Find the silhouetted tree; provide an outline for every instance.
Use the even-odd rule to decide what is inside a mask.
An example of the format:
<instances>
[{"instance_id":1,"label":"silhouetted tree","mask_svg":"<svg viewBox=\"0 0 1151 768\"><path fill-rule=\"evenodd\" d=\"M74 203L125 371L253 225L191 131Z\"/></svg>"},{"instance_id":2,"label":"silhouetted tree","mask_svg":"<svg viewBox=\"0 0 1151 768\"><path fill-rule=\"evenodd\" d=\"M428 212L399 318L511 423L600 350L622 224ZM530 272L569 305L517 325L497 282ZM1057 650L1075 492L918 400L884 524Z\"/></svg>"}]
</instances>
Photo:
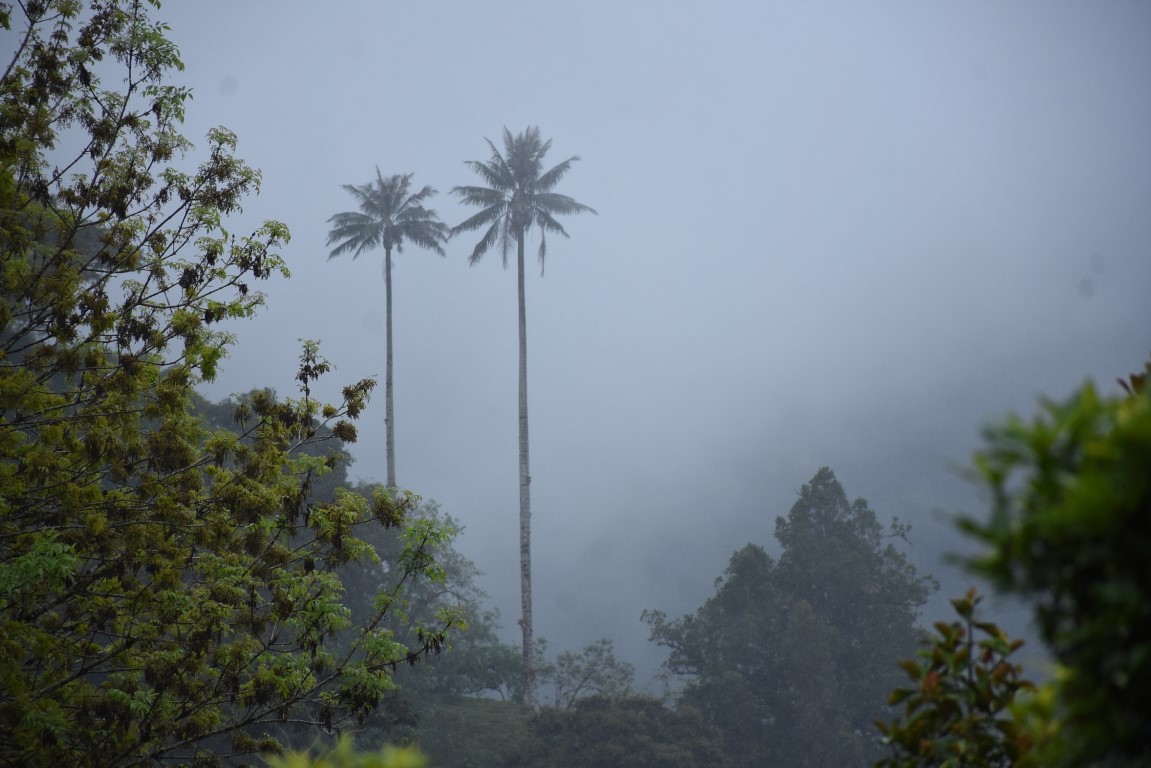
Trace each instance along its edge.
<instances>
[{"instance_id":1,"label":"silhouetted tree","mask_svg":"<svg viewBox=\"0 0 1151 768\"><path fill-rule=\"evenodd\" d=\"M823 467L803 489L787 517L776 519L776 536L783 548L776 562L760 546L750 544L734 554L715 594L694 614L670 621L659 611L644 612L655 641L672 649L667 665L671 672L691 676L680 703L695 706L723 732L734 765L795 767L861 764L867 756L879 756L871 722L883 713L884 695L899 683L898 659L914 654L919 633L914 622L935 582L921 576L888 539L906 535L907 527L896 522L886 532L862 498L850 503L832 471Z\"/></svg>"}]
</instances>

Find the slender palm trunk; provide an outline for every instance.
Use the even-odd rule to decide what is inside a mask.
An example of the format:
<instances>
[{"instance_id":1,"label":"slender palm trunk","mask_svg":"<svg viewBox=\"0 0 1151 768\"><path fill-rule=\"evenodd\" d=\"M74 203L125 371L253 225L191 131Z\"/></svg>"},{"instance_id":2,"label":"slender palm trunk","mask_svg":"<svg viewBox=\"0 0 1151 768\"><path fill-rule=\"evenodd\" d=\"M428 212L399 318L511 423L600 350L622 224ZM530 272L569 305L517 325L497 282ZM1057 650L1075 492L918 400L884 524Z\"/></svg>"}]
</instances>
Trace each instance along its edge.
<instances>
[{"instance_id":1,"label":"slender palm trunk","mask_svg":"<svg viewBox=\"0 0 1151 768\"><path fill-rule=\"evenodd\" d=\"M386 439L387 488L396 488L395 465L393 406L393 352L392 309L392 287L391 248L386 246L384 271L385 275L386 346L385 401Z\"/></svg>"},{"instance_id":2,"label":"slender palm trunk","mask_svg":"<svg viewBox=\"0 0 1151 768\"><path fill-rule=\"evenodd\" d=\"M529 443L528 431L526 323L524 265L524 232L522 228L517 232L517 263L519 350L519 478L520 500L520 559L522 615L521 622L523 641L523 683L525 704L531 707L535 705L533 651L531 568Z\"/></svg>"}]
</instances>

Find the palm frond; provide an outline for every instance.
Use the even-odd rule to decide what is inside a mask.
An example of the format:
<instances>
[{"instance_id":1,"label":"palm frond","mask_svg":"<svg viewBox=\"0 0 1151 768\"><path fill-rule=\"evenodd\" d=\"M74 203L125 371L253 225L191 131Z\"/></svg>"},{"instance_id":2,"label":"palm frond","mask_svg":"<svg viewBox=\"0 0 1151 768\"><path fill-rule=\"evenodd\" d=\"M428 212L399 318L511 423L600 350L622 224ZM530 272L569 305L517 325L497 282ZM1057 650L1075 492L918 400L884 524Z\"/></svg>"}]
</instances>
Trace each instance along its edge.
<instances>
[{"instance_id":1,"label":"palm frond","mask_svg":"<svg viewBox=\"0 0 1151 768\"><path fill-rule=\"evenodd\" d=\"M502 155L491 140L484 138L490 149L490 161L486 165L503 180L506 185L514 180L514 176L506 160L505 155Z\"/></svg>"},{"instance_id":2,"label":"palm frond","mask_svg":"<svg viewBox=\"0 0 1151 768\"><path fill-rule=\"evenodd\" d=\"M401 174L395 174L384 177L377 164L376 168L377 174L377 184L380 189L387 189L392 191L393 195L399 198L403 197L410 185L413 173Z\"/></svg>"},{"instance_id":3,"label":"palm frond","mask_svg":"<svg viewBox=\"0 0 1151 768\"><path fill-rule=\"evenodd\" d=\"M503 134L504 153L501 155L490 140L485 139L492 151L492 160L490 164L493 168L499 168L504 179L502 184L492 186L507 190L524 186L539 175L543 155L547 152L550 142L541 142L538 128L528 128L522 134L514 135L504 126Z\"/></svg>"},{"instance_id":4,"label":"palm frond","mask_svg":"<svg viewBox=\"0 0 1151 768\"><path fill-rule=\"evenodd\" d=\"M417 204L416 206L406 206L399 209L396 213L393 219L393 225L398 226L424 222L430 220L438 220L438 216L434 210L425 208Z\"/></svg>"},{"instance_id":5,"label":"palm frond","mask_svg":"<svg viewBox=\"0 0 1151 768\"><path fill-rule=\"evenodd\" d=\"M505 218L500 231L500 245L502 260L502 265L506 270L508 263L508 254L511 249L512 244L517 242L517 237L522 237L522 231L513 235L513 229L510 225L509 221Z\"/></svg>"},{"instance_id":6,"label":"palm frond","mask_svg":"<svg viewBox=\"0 0 1151 768\"><path fill-rule=\"evenodd\" d=\"M451 228L451 235L454 236L460 232L474 230L497 221L502 218L504 214L504 210L502 206L489 206L465 220L465 221Z\"/></svg>"},{"instance_id":7,"label":"palm frond","mask_svg":"<svg viewBox=\"0 0 1151 768\"><path fill-rule=\"evenodd\" d=\"M552 214L569 215L584 213L598 214L597 210L576 201L567 195L542 191L534 196L536 210L545 211Z\"/></svg>"},{"instance_id":8,"label":"palm frond","mask_svg":"<svg viewBox=\"0 0 1151 768\"><path fill-rule=\"evenodd\" d=\"M404 197L406 193L406 183L405 189L397 196L403 200L396 208L402 213L414 210L423 210L423 201L437 194L437 190L433 189L430 185L426 185L418 191Z\"/></svg>"},{"instance_id":9,"label":"palm frond","mask_svg":"<svg viewBox=\"0 0 1151 768\"><path fill-rule=\"evenodd\" d=\"M485 163L477 161L465 161L465 165L469 168L487 184L491 189L504 190L512 188L515 182L510 170L506 166L498 165L494 163Z\"/></svg>"},{"instance_id":10,"label":"palm frond","mask_svg":"<svg viewBox=\"0 0 1151 768\"><path fill-rule=\"evenodd\" d=\"M541 233L551 232L559 234L568 239L568 234L561 224L552 217L548 212L542 211L537 211L536 217Z\"/></svg>"},{"instance_id":11,"label":"palm frond","mask_svg":"<svg viewBox=\"0 0 1151 768\"><path fill-rule=\"evenodd\" d=\"M422 247L435 252L442 256L446 255L442 245L447 239L449 235L449 228L441 221L424 221L418 223L412 222L403 226L403 238Z\"/></svg>"},{"instance_id":12,"label":"palm frond","mask_svg":"<svg viewBox=\"0 0 1151 768\"><path fill-rule=\"evenodd\" d=\"M362 229L368 224L374 223L374 220L362 213L349 211L335 214L327 220L334 225L332 230L328 236L328 243L347 235L339 234L335 231L337 228L341 230L352 228Z\"/></svg>"},{"instance_id":13,"label":"palm frond","mask_svg":"<svg viewBox=\"0 0 1151 768\"><path fill-rule=\"evenodd\" d=\"M501 160L505 157L512 158L516 153L516 147L520 137L515 137L505 125L502 130L502 135L505 152L504 156L501 156ZM495 154L497 151L491 141L485 138L485 139ZM525 136L531 132L530 127L520 136Z\"/></svg>"},{"instance_id":14,"label":"palm frond","mask_svg":"<svg viewBox=\"0 0 1151 768\"><path fill-rule=\"evenodd\" d=\"M498 190L485 187L462 186L453 188L450 193L460 198L461 202L468 205L488 207L505 205L507 201L504 193Z\"/></svg>"},{"instance_id":15,"label":"palm frond","mask_svg":"<svg viewBox=\"0 0 1151 768\"><path fill-rule=\"evenodd\" d=\"M546 228L541 225L541 239L538 251L538 260L540 268L540 276L544 277L545 264L547 251Z\"/></svg>"},{"instance_id":16,"label":"palm frond","mask_svg":"<svg viewBox=\"0 0 1151 768\"><path fill-rule=\"evenodd\" d=\"M479 242L477 243L468 259L469 266L475 266L486 252L491 248L501 229L499 221L492 223Z\"/></svg>"},{"instance_id":17,"label":"palm frond","mask_svg":"<svg viewBox=\"0 0 1151 768\"><path fill-rule=\"evenodd\" d=\"M373 205L373 189L370 184L358 186L345 184L341 185L343 189L354 197L361 212L368 213Z\"/></svg>"},{"instance_id":18,"label":"palm frond","mask_svg":"<svg viewBox=\"0 0 1151 768\"><path fill-rule=\"evenodd\" d=\"M536 187L539 191L544 192L548 191L555 187L562 178L570 171L572 164L580 159L578 154L558 164L554 167L539 176L536 182Z\"/></svg>"},{"instance_id":19,"label":"palm frond","mask_svg":"<svg viewBox=\"0 0 1151 768\"><path fill-rule=\"evenodd\" d=\"M328 219L333 224L327 239L327 245L337 244L329 253L329 260L346 253L353 252L353 258L357 258L363 251L380 246L382 232L373 219L357 212L343 212Z\"/></svg>"}]
</instances>

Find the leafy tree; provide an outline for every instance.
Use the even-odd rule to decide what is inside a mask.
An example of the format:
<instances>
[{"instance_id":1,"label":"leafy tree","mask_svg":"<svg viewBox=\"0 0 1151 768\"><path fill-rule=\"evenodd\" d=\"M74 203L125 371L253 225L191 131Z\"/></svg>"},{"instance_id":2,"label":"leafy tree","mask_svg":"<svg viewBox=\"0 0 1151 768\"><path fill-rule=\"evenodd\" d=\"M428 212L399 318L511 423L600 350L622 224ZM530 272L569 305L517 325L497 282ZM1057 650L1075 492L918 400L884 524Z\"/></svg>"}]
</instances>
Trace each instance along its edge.
<instances>
[{"instance_id":1,"label":"leafy tree","mask_svg":"<svg viewBox=\"0 0 1151 768\"><path fill-rule=\"evenodd\" d=\"M191 145L177 131L189 92L165 83L166 73L183 66L162 25L149 16L155 2L47 0L21 4L14 58L0 79L0 424L0 763L8 765L121 765L173 762L213 765L236 755L279 749L274 733L286 720L330 727L370 711L392 685L392 668L443 645L447 614L410 640L380 627L398 593L381 594L367 623L352 628L335 568L376 555L355 533L368 525L402 525L406 512L402 499L382 494L371 502L346 490L321 503L310 494L311 482L332 468L305 446L326 437L349 442L375 382L368 379L344 388L341 402L327 406L310 397L313 384L329 367L313 343L305 343L297 376L302 396L294 401L259 392L235 410L240 430L211 430L193 413L195 384L212 379L230 341L221 321L252 316L263 300L257 282L286 271L277 252L289 235L284 225L269 221L249 236L233 236L223 222L259 184L259 174L232 155L237 139L222 127L209 133L207 157L193 172L177 169ZM405 546L393 565L396 583L441 573L428 552L449 534L441 525L418 521L405 528ZM98 74L120 70L124 79L115 90L104 87ZM12 31L13 4L1 3L0 26ZM337 651L331 639L346 632L351 636Z\"/></svg>"},{"instance_id":2,"label":"leafy tree","mask_svg":"<svg viewBox=\"0 0 1151 768\"><path fill-rule=\"evenodd\" d=\"M318 424L312 439L299 445L294 452L300 455L314 457L323 461L325 471L310 475L308 491L315 502L334 502L337 497L337 489L351 488L362 495L371 503L375 494L351 486L347 473L352 460L343 442L334 436L330 428ZM237 412L242 415L261 400L276 399L276 392L269 388L250 391L247 395L233 395L214 404L196 393L191 396L191 410L208 430L228 430L242 436L246 431L236 419ZM393 500L406 509L415 509L415 499L400 494ZM376 530L370 529L359 534L375 546ZM395 549L380 553L382 557L394 559ZM398 537L401 532L399 528L386 529L391 536ZM347 584L346 576L341 575Z\"/></svg>"},{"instance_id":3,"label":"leafy tree","mask_svg":"<svg viewBox=\"0 0 1151 768\"><path fill-rule=\"evenodd\" d=\"M734 765L814 766L856 764L877 752L877 745L865 736L882 709L883 696L899 682L895 661L914 652L918 633L914 622L934 583L923 577L887 539L906 536L908 527L895 521L886 533L864 500L849 501L830 469L822 468L803 489L787 517L776 519L776 536L783 548L777 563L760 547L750 544L734 554L716 592L696 613L672 621L659 611L644 612L655 642L670 648L667 669L689 678L680 703L696 707L723 732Z\"/></svg>"},{"instance_id":4,"label":"leafy tree","mask_svg":"<svg viewBox=\"0 0 1151 768\"><path fill-rule=\"evenodd\" d=\"M976 609L981 599L972 588L964 597L951 601L960 621L934 623L935 632L915 659L903 660L900 665L912 682L912 687L894 689L889 698L890 705L902 705L902 715L888 722L881 720L876 723L893 753L876 764L877 768L963 768L988 768L1021 765L1032 749L1034 735L1026 726L1027 718L1021 695L1035 691L1035 686L1024 678L1022 667L1011 659L1023 641L1013 640L995 624L976 620Z\"/></svg>"},{"instance_id":5,"label":"leafy tree","mask_svg":"<svg viewBox=\"0 0 1151 768\"><path fill-rule=\"evenodd\" d=\"M547 250L546 233L568 234L554 216L596 211L567 196L552 191L579 158L575 155L544 172L543 162L552 142L541 140L538 127L531 127L514 136L505 128L503 134L504 154L488 139L491 156L489 162L468 161L467 165L489 186L457 186L451 191L466 204L481 207L481 211L451 229L452 235L487 227L469 258L469 264L475 265L498 241L505 267L511 244L516 244L519 341L519 478L520 500L521 617L524 690L530 705L534 690L530 536L530 487L527 392L527 366L524 244L527 231L538 225L541 237L538 255L542 274Z\"/></svg>"},{"instance_id":6,"label":"leafy tree","mask_svg":"<svg viewBox=\"0 0 1151 768\"><path fill-rule=\"evenodd\" d=\"M453 636L434 655L426 656L418 666L405 664L395 669L396 688L385 692L382 706L366 718L357 744L371 748L394 742L428 741L436 749L462 740L470 744L467 754L475 761L474 749L484 750L464 734L441 734L443 712L471 706L457 701L467 696L519 697L518 650L497 640L498 613L484 606L488 596L477 583L480 574L474 563L455 548L454 535L461 529L453 519L441 512L438 504L405 494L399 498L407 510L408 526L426 522L454 537L425 545L443 578L412 580L392 596L388 612L379 625L401 637L412 626L431 626L445 612L457 616ZM378 594L395 590L395 564L404 557L404 530L396 527L373 527L359 532L360 537L376 551L379 560L349 562L335 569L346 591L345 602L354 625L371 620ZM352 458L344 451L322 442L301 446L303 453L321 458L332 468L324 476L312 479L312 495L318 502L331 501L343 490ZM271 396L265 389L218 403L197 402L197 413L215 427L237 429L233 416L236 409L248 407L254 398ZM380 484L356 484L349 489L369 501L391 492ZM313 744L316 735L304 733L298 743ZM330 430L318 427L317 437L330 435ZM442 750L434 753L443 765ZM452 721L465 730L462 719ZM333 645L341 647L341 637Z\"/></svg>"},{"instance_id":7,"label":"leafy tree","mask_svg":"<svg viewBox=\"0 0 1151 768\"><path fill-rule=\"evenodd\" d=\"M443 572L443 580L411 582L393 604L393 612L382 624L400 634L408 624L429 625L438 613L448 611L457 616L456 630L442 646L442 652L427 657L418 665L404 665L395 671L396 689L386 693L381 708L366 719L356 744L370 749L389 743L417 743L435 765L502 766L526 736L527 710L513 701L522 700L519 650L498 640L498 613L486 607L487 594L478 586L479 571L448 539L428 549ZM363 536L381 555L382 563L348 564L339 571L348 591L348 604L353 617L371 614L372 596L394 579L393 564L404 546L393 529L374 529ZM426 519L446 529L455 531L458 525L433 502L423 502L411 512L411 519ZM361 495L384 490L370 485L355 488Z\"/></svg>"},{"instance_id":8,"label":"leafy tree","mask_svg":"<svg viewBox=\"0 0 1151 768\"><path fill-rule=\"evenodd\" d=\"M1151 394L1146 390L1147 372L1123 383L1128 397L1103 397L1088 383L1064 403L1045 401L1039 414L1029 421L1013 416L987 430L984 449L976 456L976 471L991 495L991 514L987 520L967 519L962 526L987 545L987 553L973 564L1000 589L1034 599L1037 627L1061 670L1052 685L1058 736L1041 758L1048 765L1147 765L1151 760L1151 473Z\"/></svg>"},{"instance_id":9,"label":"leafy tree","mask_svg":"<svg viewBox=\"0 0 1151 768\"><path fill-rule=\"evenodd\" d=\"M472 561L455 548L453 539L447 539L428 549L444 576L438 580L419 580L409 585L388 624L398 633L409 623L431 625L438 613L449 612L459 617L460 629L444 647L444 652L399 675L403 690L394 693L401 698L423 700L430 696L461 695L512 697L518 689L517 651L499 641L496 633L499 627L498 612L487 607L488 594L477 584L480 572ZM392 564L402 555L404 543L395 530L381 528L365 532L364 539L373 545L382 558L380 563L363 562L346 565L340 572L349 593L348 604L353 616L369 616L372 609L372 597L394 579ZM442 512L434 501L423 501L409 513L410 520L425 520L436 527L454 533L461 530L455 520ZM368 496L385 489L361 485L355 490Z\"/></svg>"},{"instance_id":10,"label":"leafy tree","mask_svg":"<svg viewBox=\"0 0 1151 768\"><path fill-rule=\"evenodd\" d=\"M591 696L598 696L608 699L617 699L631 694L634 677L634 666L615 657L613 641L606 637L588 645L579 653L567 651L559 654L554 663L543 665L538 671L543 682L550 685L553 695L553 707L563 709L571 709L578 700Z\"/></svg>"},{"instance_id":11,"label":"leafy tree","mask_svg":"<svg viewBox=\"0 0 1151 768\"><path fill-rule=\"evenodd\" d=\"M385 410L386 428L387 487L396 488L394 444L392 300L392 252L402 253L404 242L412 242L444 256L442 244L448 237L448 227L439 220L435 211L424 206L424 202L436 192L428 185L417 191L411 191L411 174L383 176L378 168L375 182L359 186L343 185L344 189L356 199L360 210L338 213L327 220L332 226L327 239L328 245L337 244L330 253L329 259L351 252L354 259L366 251L382 247L385 255L384 262L386 333Z\"/></svg>"}]
</instances>

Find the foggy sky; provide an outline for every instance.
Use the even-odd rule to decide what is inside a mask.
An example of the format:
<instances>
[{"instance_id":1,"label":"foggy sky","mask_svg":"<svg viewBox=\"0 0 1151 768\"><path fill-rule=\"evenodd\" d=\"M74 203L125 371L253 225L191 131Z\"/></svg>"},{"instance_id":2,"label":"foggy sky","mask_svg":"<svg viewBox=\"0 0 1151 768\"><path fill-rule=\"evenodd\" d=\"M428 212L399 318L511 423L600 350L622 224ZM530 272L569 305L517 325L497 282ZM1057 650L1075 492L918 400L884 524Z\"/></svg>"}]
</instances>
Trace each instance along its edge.
<instances>
[{"instance_id":1,"label":"foggy sky","mask_svg":"<svg viewBox=\"0 0 1151 768\"><path fill-rule=\"evenodd\" d=\"M379 167L441 190L432 203L451 226L471 214L446 194L453 185L477 183L462 161L488 159L487 139L536 124L553 143L550 161L582 156L559 189L601 213L564 219L571 240L550 239L546 278L531 271L527 287L537 633L562 650L609 636L633 663L659 656L637 617L647 607L681 615L702 603L734 550L751 540L774 550L773 525L820 466L831 466L851 497L864 496L880 514L914 521L912 557L926 570L946 574L938 553L960 544L940 513L980 510L980 497L958 474L985 424L1013 409L1031 411L1039 394L1063 397L1089 376L1111 391L1116 377L1139 368L1151 352L1151 86L1151 7L1142 2L769 3L271 2L166 2L160 11L188 66L179 81L194 88L185 132L203 149L206 129L221 123L239 134L238 155L263 171L263 190L228 227L242 235L269 217L288 223L294 239L283 251L294 279L270 284L267 311L235 328L240 340L208 394L215 399L265 385L291 396L299 338L319 339L336 369L325 392L384 369L382 253L326 261L327 217L355 206L340 185L367 183ZM476 236L453 239L444 259L409 245L396 259L394 300L397 472L399 483L437 501L467 528L458 546L480 566L510 642L518 637L515 279L495 252L473 269L465 264ZM362 424L352 477L384 480L383 386Z\"/></svg>"}]
</instances>

